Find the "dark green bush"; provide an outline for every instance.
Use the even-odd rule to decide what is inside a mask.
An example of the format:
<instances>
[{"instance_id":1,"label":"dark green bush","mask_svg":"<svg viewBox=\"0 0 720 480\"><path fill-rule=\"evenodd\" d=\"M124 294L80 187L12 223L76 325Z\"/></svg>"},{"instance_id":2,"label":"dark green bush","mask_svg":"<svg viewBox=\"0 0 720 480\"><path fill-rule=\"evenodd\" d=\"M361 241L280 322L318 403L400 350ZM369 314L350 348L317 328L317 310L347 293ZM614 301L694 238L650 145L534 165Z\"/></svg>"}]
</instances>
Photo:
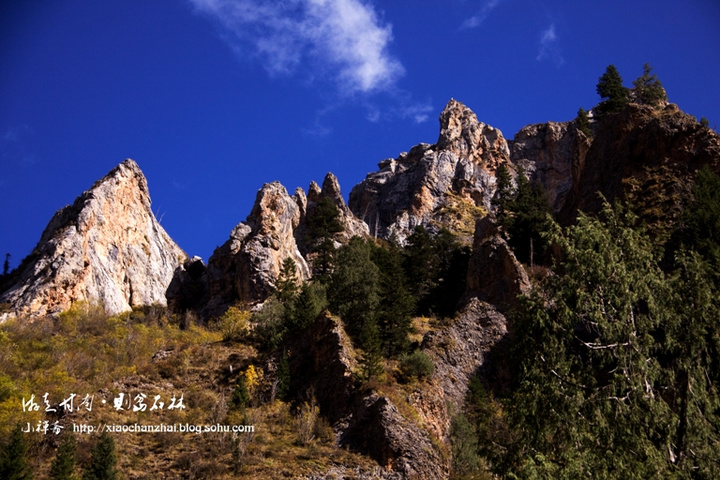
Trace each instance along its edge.
<instances>
[{"instance_id":1,"label":"dark green bush","mask_svg":"<svg viewBox=\"0 0 720 480\"><path fill-rule=\"evenodd\" d=\"M404 355L400 358L400 369L405 380L409 381L413 379L421 380L430 376L434 373L434 366L429 356L420 350L417 350L412 353Z\"/></svg>"}]
</instances>

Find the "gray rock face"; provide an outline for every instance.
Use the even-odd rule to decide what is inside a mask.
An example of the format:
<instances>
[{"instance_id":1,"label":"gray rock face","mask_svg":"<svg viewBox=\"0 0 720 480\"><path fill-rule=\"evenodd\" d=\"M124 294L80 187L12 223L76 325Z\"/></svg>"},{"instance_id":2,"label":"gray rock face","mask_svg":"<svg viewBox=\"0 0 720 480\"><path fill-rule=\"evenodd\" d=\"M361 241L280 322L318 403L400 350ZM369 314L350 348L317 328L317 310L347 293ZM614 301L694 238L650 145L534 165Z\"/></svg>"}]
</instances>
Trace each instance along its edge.
<instances>
[{"instance_id":1,"label":"gray rock face","mask_svg":"<svg viewBox=\"0 0 720 480\"><path fill-rule=\"evenodd\" d=\"M287 258L292 258L295 262L299 279L306 280L310 277L309 268L296 243L294 233L300 222L303 212L295 197L291 197L279 182L265 184L258 192L255 204L246 221L238 224L232 231L229 239L213 253L208 262L208 284L211 301L217 304L229 304L237 300L253 302L263 300L272 293L283 262Z\"/></svg>"},{"instance_id":2,"label":"gray rock face","mask_svg":"<svg viewBox=\"0 0 720 480\"><path fill-rule=\"evenodd\" d=\"M431 441L429 435L422 429L401 415L392 401L385 396L374 393L362 397L349 428L343 432L342 442L370 455L381 465L394 472L400 473L404 479L415 480L439 480L448 478L450 471L449 461L442 457Z\"/></svg>"},{"instance_id":3,"label":"gray rock face","mask_svg":"<svg viewBox=\"0 0 720 480\"><path fill-rule=\"evenodd\" d=\"M334 238L337 247L348 243L353 236L359 236L365 238L369 237L369 229L367 224L355 216L346 204L342 196L338 180L334 174L328 173L325 177L321 188L315 182L311 182L308 191L306 207L304 211L303 219L296 235L299 244L304 246L304 237L308 232L304 225L305 219L313 215L315 209L318 203L325 198L330 199L339 212L338 220L343 227L343 231L337 234ZM307 253L306 248L303 248L303 252Z\"/></svg>"},{"instance_id":4,"label":"gray rock face","mask_svg":"<svg viewBox=\"0 0 720 480\"><path fill-rule=\"evenodd\" d=\"M301 335L293 345L291 353L291 376L295 390L307 393L299 400L308 401L316 400L323 415L332 423L340 444L370 456L384 468L383 476L370 478L445 479L449 474L449 460L443 457L431 440L431 435L426 425L420 426L417 421L404 417L393 402L387 396L371 391L358 390L353 372L358 368L357 354L340 321L324 312L310 328ZM445 404L441 403L437 406L444 412Z\"/></svg>"},{"instance_id":5,"label":"gray rock face","mask_svg":"<svg viewBox=\"0 0 720 480\"><path fill-rule=\"evenodd\" d=\"M435 372L432 379L442 393L442 401L458 411L464 402L470 381L480 367L484 365L488 352L507 335L507 319L494 306L475 297L471 297L448 328L436 331L427 335L423 342L423 347L435 364ZM445 434L449 434L449 418Z\"/></svg>"},{"instance_id":6,"label":"gray rock face","mask_svg":"<svg viewBox=\"0 0 720 480\"><path fill-rule=\"evenodd\" d=\"M279 182L265 184L259 191L253 208L246 221L238 224L232 231L229 239L215 251L209 260L206 274L196 279L191 278L181 268L169 294L172 298L171 305L181 307L203 309L206 315L220 314L224 307L237 301L243 301L253 303L265 300L273 291L283 263L287 257L295 261L299 280L309 280L311 273L308 262L308 248L305 242L308 231L305 220L312 215L318 202L324 198L330 198L340 212L339 220L345 230L334 238L338 246L348 242L351 237L356 235L367 237L369 233L367 225L355 217L344 202L337 179L333 174L328 173L321 189L315 182L311 184L307 195L298 187L292 197ZM181 297L188 291L202 293L194 295L199 301L185 303ZM203 298L207 305L202 305Z\"/></svg>"},{"instance_id":7,"label":"gray rock face","mask_svg":"<svg viewBox=\"0 0 720 480\"><path fill-rule=\"evenodd\" d=\"M478 121L474 113L459 102L451 99L440 117L440 137L435 145L419 144L397 158L379 162L379 172L371 173L351 191L349 205L353 213L368 224L372 235L385 238L395 237L402 244L418 225L422 225L433 233L444 227L471 241L475 218L491 210L491 202L496 186L495 172L500 164L509 164L510 154L508 144L499 130Z\"/></svg>"},{"instance_id":8,"label":"gray rock face","mask_svg":"<svg viewBox=\"0 0 720 480\"><path fill-rule=\"evenodd\" d=\"M128 158L75 200L74 204L58 211L49 223L32 253L20 266L17 282L0 297L0 302L7 302L18 315L34 316L57 313L80 301L100 302L111 315L128 310L134 306L166 303L165 292L173 276L174 269L185 260L186 255L172 240L157 221L152 213L147 181L136 163Z\"/></svg>"},{"instance_id":9,"label":"gray rock face","mask_svg":"<svg viewBox=\"0 0 720 480\"><path fill-rule=\"evenodd\" d=\"M491 217L488 216L478 220L475 235L472 254L469 263L466 283L468 293L492 304L503 311L514 304L518 295L527 295L530 290L530 282L523 266L518 262L509 246L501 236Z\"/></svg>"},{"instance_id":10,"label":"gray rock face","mask_svg":"<svg viewBox=\"0 0 720 480\"><path fill-rule=\"evenodd\" d=\"M549 122L544 124L529 125L521 129L510 143L510 155L514 164L522 167L530 179L539 181L545 189L551 205L556 212L561 210L573 188L577 185L580 173L584 168L586 156L590 147L591 141L585 134L578 130L573 122Z\"/></svg>"}]
</instances>

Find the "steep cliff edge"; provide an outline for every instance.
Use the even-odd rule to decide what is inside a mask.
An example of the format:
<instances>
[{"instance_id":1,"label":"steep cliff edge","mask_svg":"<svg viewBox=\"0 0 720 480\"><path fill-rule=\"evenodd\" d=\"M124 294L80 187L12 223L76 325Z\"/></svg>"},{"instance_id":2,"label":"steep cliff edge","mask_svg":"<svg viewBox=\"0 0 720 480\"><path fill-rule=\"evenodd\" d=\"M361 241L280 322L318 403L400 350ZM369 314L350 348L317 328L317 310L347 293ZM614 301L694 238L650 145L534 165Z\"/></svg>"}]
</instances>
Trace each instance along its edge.
<instances>
[{"instance_id":1,"label":"steep cliff edge","mask_svg":"<svg viewBox=\"0 0 720 480\"><path fill-rule=\"evenodd\" d=\"M171 239L153 215L146 178L133 160L128 158L76 199L74 203L60 210L53 216L32 253L24 260L18 269L15 283L0 296L0 302L7 302L15 314L30 317L61 312L78 301L99 302L112 314L128 310L135 306L166 302L165 293L175 270L187 256Z\"/></svg>"},{"instance_id":2,"label":"steep cliff edge","mask_svg":"<svg viewBox=\"0 0 720 480\"><path fill-rule=\"evenodd\" d=\"M647 223L667 224L674 222L684 201L688 198L691 185L696 172L705 164L717 171L720 166L720 136L708 128L701 126L694 117L679 110L676 105L671 104L660 110L647 106L631 104L620 113L601 117L597 122L594 139L586 154L584 164L574 179L574 186L560 212L560 220L566 224L574 219L578 211L597 212L602 204L598 192L611 201L617 198L631 200Z\"/></svg>"}]
</instances>

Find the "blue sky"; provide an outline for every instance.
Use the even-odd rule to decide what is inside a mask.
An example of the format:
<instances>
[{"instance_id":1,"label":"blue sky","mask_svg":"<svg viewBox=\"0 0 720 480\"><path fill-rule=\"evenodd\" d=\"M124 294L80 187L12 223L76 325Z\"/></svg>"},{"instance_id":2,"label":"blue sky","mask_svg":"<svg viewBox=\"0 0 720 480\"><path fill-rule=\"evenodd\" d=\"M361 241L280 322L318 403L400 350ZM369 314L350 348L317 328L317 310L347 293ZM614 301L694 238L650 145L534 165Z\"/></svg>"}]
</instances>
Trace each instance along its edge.
<instances>
[{"instance_id":1,"label":"blue sky","mask_svg":"<svg viewBox=\"0 0 720 480\"><path fill-rule=\"evenodd\" d=\"M501 130L509 140L525 124L573 119L579 107L589 109L600 101L594 87L608 64L615 64L629 87L645 62L652 64L671 100L690 114L720 123L720 4L714 0L657 1L582 0L417 0L412 2L359 0L127 0L122 2L7 0L0 7L0 252L12 254L12 267L31 251L51 216L125 158L134 158L147 175L155 213L167 231L190 254L206 258L227 239L233 226L246 218L261 184L279 179L290 191L322 179L329 170L338 175L344 195L383 159L395 156L418 143L437 141L439 113L450 98L457 98L476 112L480 120Z\"/></svg>"}]
</instances>

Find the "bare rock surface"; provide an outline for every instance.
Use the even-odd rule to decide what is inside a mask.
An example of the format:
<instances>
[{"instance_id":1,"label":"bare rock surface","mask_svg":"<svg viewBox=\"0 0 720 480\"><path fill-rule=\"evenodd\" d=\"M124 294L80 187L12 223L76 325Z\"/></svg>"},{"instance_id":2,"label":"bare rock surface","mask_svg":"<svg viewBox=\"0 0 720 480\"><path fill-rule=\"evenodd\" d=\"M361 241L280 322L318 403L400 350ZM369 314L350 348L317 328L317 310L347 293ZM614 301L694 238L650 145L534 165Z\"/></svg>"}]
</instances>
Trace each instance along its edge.
<instances>
[{"instance_id":1,"label":"bare rock surface","mask_svg":"<svg viewBox=\"0 0 720 480\"><path fill-rule=\"evenodd\" d=\"M545 189L550 204L554 211L560 211L576 185L580 174L584 167L587 153L590 147L591 141L582 131L578 130L574 122L549 122L542 124L530 125L523 128L518 132L510 143L510 155L513 163L523 168L528 177L541 183Z\"/></svg>"},{"instance_id":2,"label":"bare rock surface","mask_svg":"<svg viewBox=\"0 0 720 480\"><path fill-rule=\"evenodd\" d=\"M395 159L388 159L379 163L380 170L370 174L350 192L349 206L353 213L368 224L371 234L383 238L395 237L402 245L417 225L422 225L433 233L444 227L471 241L475 218L492 209L491 201L496 188L495 170L503 163L511 168L509 145L499 130L478 121L476 115L460 102L451 99L440 116L440 135L436 145L420 144Z\"/></svg>"},{"instance_id":3,"label":"bare rock surface","mask_svg":"<svg viewBox=\"0 0 720 480\"><path fill-rule=\"evenodd\" d=\"M361 453L368 455L379 463L382 468L380 478L425 479L446 479L449 474L449 459L445 458L433 443L429 431L418 423L402 415L395 404L386 396L371 390L365 391L357 388L355 374L357 367L356 354L340 320L325 313L294 343L290 360L294 390L300 391L302 396L298 401L317 401L322 414L333 424L339 443Z\"/></svg>"},{"instance_id":4,"label":"bare rock surface","mask_svg":"<svg viewBox=\"0 0 720 480\"><path fill-rule=\"evenodd\" d=\"M517 260L510 247L501 236L497 227L491 217L487 216L478 220L476 226L473 248L468 267L466 284L468 293L492 304L503 311L514 304L518 295L528 294L530 289L530 282L523 266Z\"/></svg>"},{"instance_id":5,"label":"bare rock surface","mask_svg":"<svg viewBox=\"0 0 720 480\"><path fill-rule=\"evenodd\" d=\"M261 301L271 294L285 258L291 258L295 262L299 279L306 280L310 277L309 268L296 243L294 233L300 222L302 213L301 208L295 197L291 197L283 186L278 182L272 182L264 185L258 192L254 206L246 221L238 224L231 233L229 238L222 246L217 248L208 262L208 287L212 304L230 304L237 300L252 302Z\"/></svg>"},{"instance_id":6,"label":"bare rock surface","mask_svg":"<svg viewBox=\"0 0 720 480\"><path fill-rule=\"evenodd\" d=\"M84 301L102 304L108 313L113 314L129 310L134 306L166 303L165 293L175 270L186 258L185 254L166 233L153 214L146 178L133 160L128 158L76 199L74 203L58 211L50 221L34 250L20 265L15 282L0 298L0 302L7 302L16 314L34 316L57 313L67 309L75 302Z\"/></svg>"}]
</instances>

